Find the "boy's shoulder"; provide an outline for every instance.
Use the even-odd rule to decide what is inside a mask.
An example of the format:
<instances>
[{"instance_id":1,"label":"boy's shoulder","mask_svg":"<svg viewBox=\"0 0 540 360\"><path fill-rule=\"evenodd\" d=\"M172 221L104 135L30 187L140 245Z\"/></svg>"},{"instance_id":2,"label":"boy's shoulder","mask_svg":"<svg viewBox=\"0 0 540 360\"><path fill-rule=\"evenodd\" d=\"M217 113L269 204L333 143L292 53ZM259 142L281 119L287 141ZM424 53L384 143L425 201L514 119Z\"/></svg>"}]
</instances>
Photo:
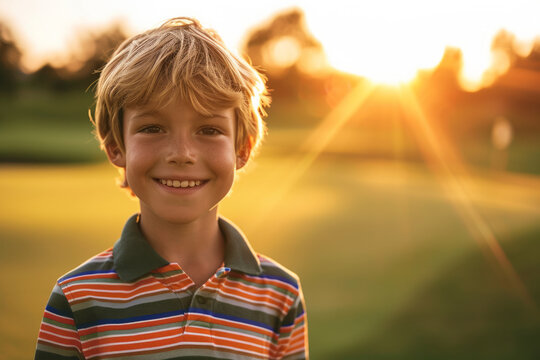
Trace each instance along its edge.
<instances>
[{"instance_id":1,"label":"boy's shoulder","mask_svg":"<svg viewBox=\"0 0 540 360\"><path fill-rule=\"evenodd\" d=\"M299 288L300 281L298 275L275 260L265 255L257 253L257 257L260 263L262 271L261 276L266 278L280 280L285 282L291 285L297 289Z\"/></svg>"},{"instance_id":2,"label":"boy's shoulder","mask_svg":"<svg viewBox=\"0 0 540 360\"><path fill-rule=\"evenodd\" d=\"M92 257L75 268L71 270L59 278L57 282L60 287L63 287L68 284L82 280L89 280L96 277L101 277L104 275L109 275L114 274L113 249L110 248Z\"/></svg>"}]
</instances>

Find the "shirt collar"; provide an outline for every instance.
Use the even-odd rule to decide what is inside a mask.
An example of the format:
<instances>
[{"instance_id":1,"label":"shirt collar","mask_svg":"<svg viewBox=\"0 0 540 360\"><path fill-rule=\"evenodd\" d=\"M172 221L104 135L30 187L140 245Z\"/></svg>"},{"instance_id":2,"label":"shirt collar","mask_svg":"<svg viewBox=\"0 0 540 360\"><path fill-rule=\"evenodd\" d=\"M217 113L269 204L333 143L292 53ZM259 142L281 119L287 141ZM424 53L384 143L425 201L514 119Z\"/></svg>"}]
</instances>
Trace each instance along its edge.
<instances>
[{"instance_id":1,"label":"shirt collar","mask_svg":"<svg viewBox=\"0 0 540 360\"><path fill-rule=\"evenodd\" d=\"M114 246L113 251L114 264L116 272L123 281L132 282L156 269L169 264L169 262L161 257L150 245L144 237L137 222L137 214L129 218L125 225L120 238ZM226 219L220 217L218 220L219 227L225 239L225 266L237 271L243 272L252 275L260 274L262 271L258 258L246 238L239 229Z\"/></svg>"},{"instance_id":2,"label":"shirt collar","mask_svg":"<svg viewBox=\"0 0 540 360\"><path fill-rule=\"evenodd\" d=\"M253 275L258 275L262 273L262 269L258 258L244 234L231 222L222 217L218 218L218 224L225 239L225 266L238 271Z\"/></svg>"}]
</instances>

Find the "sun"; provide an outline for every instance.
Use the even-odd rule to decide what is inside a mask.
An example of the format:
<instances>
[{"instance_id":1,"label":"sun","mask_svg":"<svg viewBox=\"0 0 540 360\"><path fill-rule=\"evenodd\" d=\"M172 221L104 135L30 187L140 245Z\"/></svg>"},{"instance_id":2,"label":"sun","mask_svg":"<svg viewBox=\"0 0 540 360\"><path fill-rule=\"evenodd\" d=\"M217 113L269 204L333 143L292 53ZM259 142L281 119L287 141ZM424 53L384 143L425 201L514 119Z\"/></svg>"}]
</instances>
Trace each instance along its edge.
<instances>
[{"instance_id":1,"label":"sun","mask_svg":"<svg viewBox=\"0 0 540 360\"><path fill-rule=\"evenodd\" d=\"M395 86L409 82L415 78L420 69L429 69L435 67L441 60L444 49L438 48L437 51L424 49L413 49L411 45L397 44L391 47L385 44L385 34L379 34L378 38L368 45L363 47L352 48L348 56L341 55L339 51L334 51L330 48L327 56L330 64L338 69L365 77L375 83Z\"/></svg>"}]
</instances>

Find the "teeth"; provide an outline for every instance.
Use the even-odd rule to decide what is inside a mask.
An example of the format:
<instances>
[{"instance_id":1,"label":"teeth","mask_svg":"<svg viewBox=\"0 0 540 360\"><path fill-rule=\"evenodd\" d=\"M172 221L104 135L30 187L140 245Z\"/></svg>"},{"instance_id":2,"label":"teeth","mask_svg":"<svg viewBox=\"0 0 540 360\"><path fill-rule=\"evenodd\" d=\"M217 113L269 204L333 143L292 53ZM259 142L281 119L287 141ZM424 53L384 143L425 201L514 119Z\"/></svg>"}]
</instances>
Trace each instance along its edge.
<instances>
[{"instance_id":1,"label":"teeth","mask_svg":"<svg viewBox=\"0 0 540 360\"><path fill-rule=\"evenodd\" d=\"M163 179L159 179L160 183L167 186L177 188L185 188L198 186L202 183L201 182L200 180L182 180L184 181L177 180Z\"/></svg>"}]
</instances>

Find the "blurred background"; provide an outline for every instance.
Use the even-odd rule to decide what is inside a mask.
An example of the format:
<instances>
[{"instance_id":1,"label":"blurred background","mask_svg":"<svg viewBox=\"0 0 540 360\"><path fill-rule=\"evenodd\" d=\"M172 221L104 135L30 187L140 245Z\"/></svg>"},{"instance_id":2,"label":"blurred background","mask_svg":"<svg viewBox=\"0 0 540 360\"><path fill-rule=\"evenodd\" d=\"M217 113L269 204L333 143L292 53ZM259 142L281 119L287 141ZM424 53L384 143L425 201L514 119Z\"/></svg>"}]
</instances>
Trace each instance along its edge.
<instances>
[{"instance_id":1,"label":"blurred background","mask_svg":"<svg viewBox=\"0 0 540 360\"><path fill-rule=\"evenodd\" d=\"M137 211L137 204L115 185L116 172L98 148L87 113L94 107L93 91L98 72L119 42L132 34L156 26L173 16L192 16L219 32L229 47L252 62L267 77L273 100L268 112L269 134L258 157L243 171L220 211L243 229L255 248L299 273L307 301L312 359L540 359L540 24L537 20L540 4L536 1L331 1L162 1L151 4L141 1L64 1L0 0L0 340L0 359L31 359L43 310L56 278L115 242L127 217Z\"/></svg>"}]
</instances>

